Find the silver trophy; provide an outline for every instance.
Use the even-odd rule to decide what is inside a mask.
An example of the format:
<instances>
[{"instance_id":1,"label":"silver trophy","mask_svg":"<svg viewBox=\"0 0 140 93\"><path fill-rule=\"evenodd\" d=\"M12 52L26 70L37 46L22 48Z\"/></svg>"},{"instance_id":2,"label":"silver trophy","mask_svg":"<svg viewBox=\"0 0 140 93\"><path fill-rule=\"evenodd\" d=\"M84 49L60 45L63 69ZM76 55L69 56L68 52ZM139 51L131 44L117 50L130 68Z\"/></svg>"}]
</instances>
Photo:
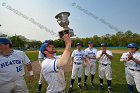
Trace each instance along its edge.
<instances>
[{"instance_id":1,"label":"silver trophy","mask_svg":"<svg viewBox=\"0 0 140 93\"><path fill-rule=\"evenodd\" d=\"M68 27L69 23L68 16L69 18L70 14L69 12L62 12L58 14L54 17L57 19L58 24L62 27L63 27L63 30L59 31L58 33L60 38L62 38L64 34L68 34L71 36L69 37L75 36L73 30L74 29L71 29Z\"/></svg>"}]
</instances>

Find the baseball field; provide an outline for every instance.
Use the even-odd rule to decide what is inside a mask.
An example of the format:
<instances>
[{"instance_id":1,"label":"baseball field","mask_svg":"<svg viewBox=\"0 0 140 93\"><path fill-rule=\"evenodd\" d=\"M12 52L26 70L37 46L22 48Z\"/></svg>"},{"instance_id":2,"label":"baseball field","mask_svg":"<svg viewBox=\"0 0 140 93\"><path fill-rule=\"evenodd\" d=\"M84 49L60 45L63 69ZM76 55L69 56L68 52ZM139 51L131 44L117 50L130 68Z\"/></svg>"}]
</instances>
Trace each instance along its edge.
<instances>
[{"instance_id":1,"label":"baseball field","mask_svg":"<svg viewBox=\"0 0 140 93\"><path fill-rule=\"evenodd\" d=\"M111 68L112 66L112 72L113 70L112 75L112 89L113 93L129 93L126 82L125 78L124 65L123 63L119 61L122 53L127 51L122 49L120 50L112 49L112 50L114 57L112 61ZM29 84L28 78L29 76L27 72L25 75L26 83L27 83L29 91L31 92L29 93L37 93L37 89L39 76L40 70L40 64L39 66L37 58L38 54L38 51L26 51L27 56L29 57L32 62L33 70L35 75L34 78L34 82L30 83ZM72 93L108 93L107 88L106 78L105 80L104 78L104 91L100 92L99 89L99 85L98 68L98 61L96 67L96 69L97 67L94 81L95 87L95 88L90 87L90 76L88 79L88 89L86 90L82 89L84 90L81 92L79 90L77 86L77 77L74 85L74 88ZM67 83L66 90L67 91L69 87L70 83L71 73L72 66L70 66L69 64L63 67L63 68L65 72L65 78ZM45 93L46 91L47 85L48 84L44 81L42 89L42 93ZM59 55L62 54L63 49L59 49L57 54ZM82 78L82 84L83 86L83 81L84 77L83 76ZM137 93L136 90L137 89L134 89L134 93ZM82 75L84 76L84 74Z\"/></svg>"}]
</instances>

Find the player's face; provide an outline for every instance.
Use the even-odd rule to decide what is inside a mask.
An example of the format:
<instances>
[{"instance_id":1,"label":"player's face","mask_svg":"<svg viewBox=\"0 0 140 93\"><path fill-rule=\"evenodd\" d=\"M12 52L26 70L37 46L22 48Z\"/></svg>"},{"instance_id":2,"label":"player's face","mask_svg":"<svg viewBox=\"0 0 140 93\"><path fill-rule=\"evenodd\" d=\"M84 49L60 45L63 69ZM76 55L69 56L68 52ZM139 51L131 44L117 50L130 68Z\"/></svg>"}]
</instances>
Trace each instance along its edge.
<instances>
[{"instance_id":1,"label":"player's face","mask_svg":"<svg viewBox=\"0 0 140 93\"><path fill-rule=\"evenodd\" d=\"M0 54L2 55L5 51L9 49L9 45L7 44L8 45L2 44L0 44Z\"/></svg>"},{"instance_id":2,"label":"player's face","mask_svg":"<svg viewBox=\"0 0 140 93\"><path fill-rule=\"evenodd\" d=\"M129 52L133 53L137 51L135 50L138 48L128 48Z\"/></svg>"},{"instance_id":3,"label":"player's face","mask_svg":"<svg viewBox=\"0 0 140 93\"><path fill-rule=\"evenodd\" d=\"M101 47L101 50L106 50L107 47Z\"/></svg>"},{"instance_id":4,"label":"player's face","mask_svg":"<svg viewBox=\"0 0 140 93\"><path fill-rule=\"evenodd\" d=\"M91 49L93 46L93 44L88 44L88 45Z\"/></svg>"},{"instance_id":5,"label":"player's face","mask_svg":"<svg viewBox=\"0 0 140 93\"><path fill-rule=\"evenodd\" d=\"M51 54L57 53L56 52L54 45L48 45L46 48L47 52Z\"/></svg>"},{"instance_id":6,"label":"player's face","mask_svg":"<svg viewBox=\"0 0 140 93\"><path fill-rule=\"evenodd\" d=\"M80 49L81 49L81 45L79 45L75 48Z\"/></svg>"},{"instance_id":7,"label":"player's face","mask_svg":"<svg viewBox=\"0 0 140 93\"><path fill-rule=\"evenodd\" d=\"M0 43L0 55L2 55L3 47L2 43L1 45Z\"/></svg>"}]
</instances>

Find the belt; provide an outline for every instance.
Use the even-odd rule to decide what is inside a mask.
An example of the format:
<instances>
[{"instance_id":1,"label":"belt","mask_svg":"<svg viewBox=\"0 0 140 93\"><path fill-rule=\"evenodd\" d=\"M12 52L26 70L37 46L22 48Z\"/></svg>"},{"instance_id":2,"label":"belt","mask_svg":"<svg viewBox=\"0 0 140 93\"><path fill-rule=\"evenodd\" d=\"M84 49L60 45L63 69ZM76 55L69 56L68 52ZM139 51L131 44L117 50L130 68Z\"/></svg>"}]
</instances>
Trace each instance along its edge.
<instances>
[{"instance_id":1,"label":"belt","mask_svg":"<svg viewBox=\"0 0 140 93\"><path fill-rule=\"evenodd\" d=\"M134 71L140 71L140 70L133 69L129 68L129 70Z\"/></svg>"},{"instance_id":2,"label":"belt","mask_svg":"<svg viewBox=\"0 0 140 93\"><path fill-rule=\"evenodd\" d=\"M73 62L75 63L74 64L79 65L83 64L81 63Z\"/></svg>"},{"instance_id":3,"label":"belt","mask_svg":"<svg viewBox=\"0 0 140 93\"><path fill-rule=\"evenodd\" d=\"M107 66L111 64L104 64L102 63L103 66Z\"/></svg>"}]
</instances>

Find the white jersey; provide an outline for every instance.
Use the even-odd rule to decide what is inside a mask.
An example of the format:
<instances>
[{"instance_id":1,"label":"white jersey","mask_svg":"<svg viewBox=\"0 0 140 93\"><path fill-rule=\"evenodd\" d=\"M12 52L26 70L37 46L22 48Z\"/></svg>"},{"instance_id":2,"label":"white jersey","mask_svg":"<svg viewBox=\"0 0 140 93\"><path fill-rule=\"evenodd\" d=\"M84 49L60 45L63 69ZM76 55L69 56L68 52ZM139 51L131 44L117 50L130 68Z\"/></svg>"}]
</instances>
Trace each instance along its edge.
<instances>
[{"instance_id":1,"label":"white jersey","mask_svg":"<svg viewBox=\"0 0 140 93\"><path fill-rule=\"evenodd\" d=\"M125 66L130 67L128 68L140 70L140 64L135 63L133 60L129 60L131 61L125 62ZM129 52L125 53L123 53L121 57L120 61L125 60L129 59L128 58L128 56ZM133 54L133 57L138 60L140 60L140 53L137 52Z\"/></svg>"},{"instance_id":2,"label":"white jersey","mask_svg":"<svg viewBox=\"0 0 140 93\"><path fill-rule=\"evenodd\" d=\"M73 54L70 56L74 58L74 62L81 63L83 63L85 56L85 52L83 50L77 51L79 50L75 50L71 53Z\"/></svg>"},{"instance_id":3,"label":"white jersey","mask_svg":"<svg viewBox=\"0 0 140 93\"><path fill-rule=\"evenodd\" d=\"M55 58L50 59L46 58L42 63L42 70L41 71L43 72L40 72L44 75L43 76L47 82L48 83L47 92L45 93L56 93L60 91L63 91L65 89L66 85L64 74L64 72L60 67L59 69L56 67L57 59Z\"/></svg>"},{"instance_id":4,"label":"white jersey","mask_svg":"<svg viewBox=\"0 0 140 93\"><path fill-rule=\"evenodd\" d=\"M96 58L97 50L98 49L92 48L93 49L87 48L85 50L85 54L88 58L88 56L91 57L96 57L94 58L89 58L89 61L92 62L96 62Z\"/></svg>"},{"instance_id":5,"label":"white jersey","mask_svg":"<svg viewBox=\"0 0 140 93\"><path fill-rule=\"evenodd\" d=\"M19 77L24 75L25 74L24 69L24 64L29 64L31 63L29 59L24 52L17 50L13 50L11 54L6 56L0 56L0 84L5 84L7 82L11 82L17 80Z\"/></svg>"},{"instance_id":6,"label":"white jersey","mask_svg":"<svg viewBox=\"0 0 140 93\"><path fill-rule=\"evenodd\" d=\"M111 64L111 62L109 58L104 54L103 54L99 60L98 62L104 64ZM97 54L96 58L97 58L102 54L102 50L101 50L97 52ZM106 50L106 53L111 56L113 56L112 52L108 50Z\"/></svg>"}]
</instances>

